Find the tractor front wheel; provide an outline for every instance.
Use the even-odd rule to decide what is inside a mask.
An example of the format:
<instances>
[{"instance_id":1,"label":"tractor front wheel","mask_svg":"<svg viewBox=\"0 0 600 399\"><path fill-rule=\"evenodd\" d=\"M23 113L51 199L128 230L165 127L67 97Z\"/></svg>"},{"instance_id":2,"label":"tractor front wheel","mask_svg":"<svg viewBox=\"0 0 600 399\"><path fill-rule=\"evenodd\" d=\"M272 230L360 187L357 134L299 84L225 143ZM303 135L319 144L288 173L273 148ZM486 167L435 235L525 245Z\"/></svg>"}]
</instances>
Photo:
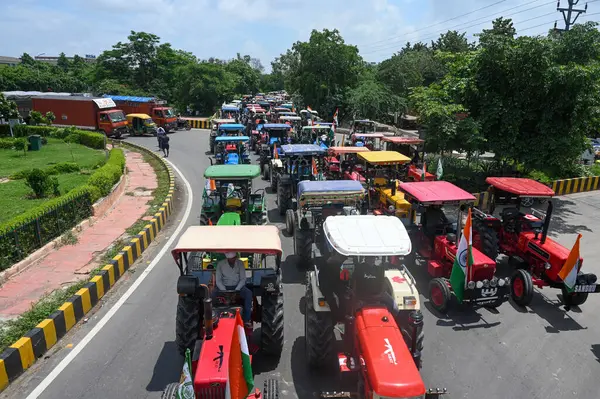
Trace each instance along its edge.
<instances>
[{"instance_id":1,"label":"tractor front wheel","mask_svg":"<svg viewBox=\"0 0 600 399\"><path fill-rule=\"evenodd\" d=\"M268 168L269 170L269 177L271 189L274 191L277 190L277 178L276 174L274 177L274 174L272 170L270 164Z\"/></svg>"},{"instance_id":2,"label":"tractor front wheel","mask_svg":"<svg viewBox=\"0 0 600 399\"><path fill-rule=\"evenodd\" d=\"M528 271L521 269L517 269L513 274L511 278L511 297L516 304L520 306L526 306L530 304L533 298L533 284L531 276Z\"/></svg>"},{"instance_id":3,"label":"tractor front wheel","mask_svg":"<svg viewBox=\"0 0 600 399\"><path fill-rule=\"evenodd\" d=\"M184 356L187 349L194 350L195 343L198 338L201 319L200 315L201 311L200 299L189 296L179 296L176 317L176 343L179 353Z\"/></svg>"},{"instance_id":4,"label":"tractor front wheel","mask_svg":"<svg viewBox=\"0 0 600 399\"><path fill-rule=\"evenodd\" d=\"M564 305L568 307L573 306L577 306L581 305L587 301L588 297L588 293L578 292L569 292L566 287L563 286L561 289L562 293L562 300Z\"/></svg>"},{"instance_id":5,"label":"tractor front wheel","mask_svg":"<svg viewBox=\"0 0 600 399\"><path fill-rule=\"evenodd\" d=\"M211 224L210 217L203 213L200 216L200 225L203 226L209 225Z\"/></svg>"},{"instance_id":6,"label":"tractor front wheel","mask_svg":"<svg viewBox=\"0 0 600 399\"><path fill-rule=\"evenodd\" d=\"M305 325L305 342L306 358L310 367L317 368L321 368L329 365L333 357L334 342L335 338L333 331L333 322L330 312L317 312L314 307L312 285L310 279L308 279L304 303L305 305L304 319Z\"/></svg>"},{"instance_id":7,"label":"tractor front wheel","mask_svg":"<svg viewBox=\"0 0 600 399\"><path fill-rule=\"evenodd\" d=\"M294 212L291 208L286 211L286 231L288 235L293 235L294 229Z\"/></svg>"},{"instance_id":8,"label":"tractor front wheel","mask_svg":"<svg viewBox=\"0 0 600 399\"><path fill-rule=\"evenodd\" d=\"M283 347L284 323L284 300L283 293L280 285L278 293L263 293L261 300L261 305L262 309L261 316L261 350L266 354L272 356L280 356Z\"/></svg>"},{"instance_id":9,"label":"tractor front wheel","mask_svg":"<svg viewBox=\"0 0 600 399\"><path fill-rule=\"evenodd\" d=\"M296 255L300 258L299 263L303 267L308 267L312 257L312 231L308 230L296 229L294 236L294 250Z\"/></svg>"},{"instance_id":10,"label":"tractor front wheel","mask_svg":"<svg viewBox=\"0 0 600 399\"><path fill-rule=\"evenodd\" d=\"M434 309L440 313L444 313L447 311L452 295L449 287L445 279L441 278L435 278L430 281L429 286L429 299L430 303Z\"/></svg>"},{"instance_id":11,"label":"tractor front wheel","mask_svg":"<svg viewBox=\"0 0 600 399\"><path fill-rule=\"evenodd\" d=\"M269 180L270 178L269 168L268 168L262 164L261 165L261 171L263 180Z\"/></svg>"},{"instance_id":12,"label":"tractor front wheel","mask_svg":"<svg viewBox=\"0 0 600 399\"><path fill-rule=\"evenodd\" d=\"M179 386L179 383L169 383L163 392L161 396L161 399L176 399L177 397L178 390Z\"/></svg>"},{"instance_id":13,"label":"tractor front wheel","mask_svg":"<svg viewBox=\"0 0 600 399\"><path fill-rule=\"evenodd\" d=\"M279 184L277 188L277 201L279 214L282 216L286 214L285 213L288 207L287 204L288 200L286 194L286 188L283 184Z\"/></svg>"}]
</instances>

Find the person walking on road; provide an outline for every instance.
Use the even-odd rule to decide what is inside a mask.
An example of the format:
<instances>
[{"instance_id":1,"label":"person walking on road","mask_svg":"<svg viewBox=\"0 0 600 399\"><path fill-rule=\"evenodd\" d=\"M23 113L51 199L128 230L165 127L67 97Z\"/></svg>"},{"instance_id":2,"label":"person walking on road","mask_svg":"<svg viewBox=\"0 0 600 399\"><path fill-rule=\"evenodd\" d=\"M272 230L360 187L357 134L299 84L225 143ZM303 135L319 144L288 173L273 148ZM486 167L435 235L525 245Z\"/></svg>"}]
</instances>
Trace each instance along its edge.
<instances>
[{"instance_id":1,"label":"person walking on road","mask_svg":"<svg viewBox=\"0 0 600 399\"><path fill-rule=\"evenodd\" d=\"M160 141L159 146L162 151L165 158L168 157L169 153L170 146L169 144L170 138L165 134L158 140Z\"/></svg>"},{"instance_id":2,"label":"person walking on road","mask_svg":"<svg viewBox=\"0 0 600 399\"><path fill-rule=\"evenodd\" d=\"M158 142L159 150L162 150L161 143L161 137L166 136L166 133L163 127L159 127L157 130L157 138Z\"/></svg>"}]
</instances>

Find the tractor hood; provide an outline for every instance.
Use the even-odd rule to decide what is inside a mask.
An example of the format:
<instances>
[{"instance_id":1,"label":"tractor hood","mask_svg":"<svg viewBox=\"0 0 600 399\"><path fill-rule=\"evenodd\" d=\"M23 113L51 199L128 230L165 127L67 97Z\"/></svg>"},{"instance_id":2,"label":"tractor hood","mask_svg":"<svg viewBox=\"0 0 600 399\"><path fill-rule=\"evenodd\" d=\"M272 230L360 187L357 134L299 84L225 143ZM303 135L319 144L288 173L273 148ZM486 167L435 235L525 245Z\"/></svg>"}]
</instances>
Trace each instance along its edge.
<instances>
[{"instance_id":1,"label":"tractor hood","mask_svg":"<svg viewBox=\"0 0 600 399\"><path fill-rule=\"evenodd\" d=\"M362 352L365 365L368 372L368 378L374 392L381 397L417 397L426 393L426 388L409 350L400 331L397 326L391 313L386 308L374 308L368 307L359 311L356 317L356 329Z\"/></svg>"}]
</instances>

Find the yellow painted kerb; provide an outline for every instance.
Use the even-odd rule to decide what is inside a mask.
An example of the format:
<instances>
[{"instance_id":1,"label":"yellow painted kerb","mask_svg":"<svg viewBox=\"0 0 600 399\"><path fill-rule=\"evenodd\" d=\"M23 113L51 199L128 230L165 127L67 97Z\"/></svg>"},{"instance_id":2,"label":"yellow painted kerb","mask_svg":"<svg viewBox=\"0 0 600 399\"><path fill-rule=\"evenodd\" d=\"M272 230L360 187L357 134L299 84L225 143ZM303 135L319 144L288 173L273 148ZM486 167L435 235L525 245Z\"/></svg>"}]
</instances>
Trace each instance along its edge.
<instances>
[{"instance_id":1,"label":"yellow painted kerb","mask_svg":"<svg viewBox=\"0 0 600 399\"><path fill-rule=\"evenodd\" d=\"M117 262L119 273L119 274L121 277L124 273L124 262L122 254L118 254L112 259Z\"/></svg>"},{"instance_id":2,"label":"yellow painted kerb","mask_svg":"<svg viewBox=\"0 0 600 399\"><path fill-rule=\"evenodd\" d=\"M107 271L109 275L109 281L111 288L114 284L115 282L115 277L113 265L109 265L111 264L104 266L102 269ZM110 287L105 287L106 289L110 288Z\"/></svg>"},{"instance_id":3,"label":"yellow painted kerb","mask_svg":"<svg viewBox=\"0 0 600 399\"><path fill-rule=\"evenodd\" d=\"M47 350L54 346L57 341L56 330L54 323L52 319L45 319L35 327L42 329L43 331L46 343L46 348Z\"/></svg>"},{"instance_id":4,"label":"yellow painted kerb","mask_svg":"<svg viewBox=\"0 0 600 399\"><path fill-rule=\"evenodd\" d=\"M91 309L92 308L91 301L90 293L88 288L83 288L76 292L76 296L77 295L81 297L83 312L84 314L88 313Z\"/></svg>"},{"instance_id":5,"label":"yellow painted kerb","mask_svg":"<svg viewBox=\"0 0 600 399\"><path fill-rule=\"evenodd\" d=\"M94 283L96 285L97 295L98 300L104 296L104 290L103 281L101 276L94 276L90 281Z\"/></svg>"},{"instance_id":6,"label":"yellow painted kerb","mask_svg":"<svg viewBox=\"0 0 600 399\"><path fill-rule=\"evenodd\" d=\"M20 355L23 370L27 369L35 362L35 358L32 344L31 339L27 337L22 337L12 345L10 347L18 350Z\"/></svg>"},{"instance_id":7,"label":"yellow painted kerb","mask_svg":"<svg viewBox=\"0 0 600 399\"><path fill-rule=\"evenodd\" d=\"M59 308L63 313L65 322L66 330L68 331L75 325L76 321L75 317L73 304L70 302L66 302Z\"/></svg>"},{"instance_id":8,"label":"yellow painted kerb","mask_svg":"<svg viewBox=\"0 0 600 399\"><path fill-rule=\"evenodd\" d=\"M4 360L0 360L0 390L3 390L9 383L9 381Z\"/></svg>"}]
</instances>

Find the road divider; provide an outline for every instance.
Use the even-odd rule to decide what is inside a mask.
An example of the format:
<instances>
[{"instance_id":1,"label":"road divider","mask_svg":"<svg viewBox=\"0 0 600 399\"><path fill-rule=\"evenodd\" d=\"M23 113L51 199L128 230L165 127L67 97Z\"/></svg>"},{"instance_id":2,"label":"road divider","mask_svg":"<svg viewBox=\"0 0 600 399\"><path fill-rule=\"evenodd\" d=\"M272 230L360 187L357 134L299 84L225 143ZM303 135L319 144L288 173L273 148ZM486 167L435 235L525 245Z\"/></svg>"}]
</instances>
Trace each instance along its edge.
<instances>
[{"instance_id":1,"label":"road divider","mask_svg":"<svg viewBox=\"0 0 600 399\"><path fill-rule=\"evenodd\" d=\"M143 253L155 239L166 223L173 211L173 199L175 187L174 176L172 169L162 158L145 148L131 143L126 144L161 160L169 174L169 191L164 202L148 223L138 234L131 238L128 244L86 284L70 298L57 310L9 347L0 356L0 391L4 390L7 386L32 365L50 349L87 314L116 283Z\"/></svg>"},{"instance_id":2,"label":"road divider","mask_svg":"<svg viewBox=\"0 0 600 399\"><path fill-rule=\"evenodd\" d=\"M181 118L188 121L189 121L191 127L197 129L210 129L210 118Z\"/></svg>"},{"instance_id":3,"label":"road divider","mask_svg":"<svg viewBox=\"0 0 600 399\"><path fill-rule=\"evenodd\" d=\"M567 179L557 180L552 183L551 186L556 195L562 195L583 192L598 190L600 181L600 176L591 176L587 177L583 177Z\"/></svg>"}]
</instances>

